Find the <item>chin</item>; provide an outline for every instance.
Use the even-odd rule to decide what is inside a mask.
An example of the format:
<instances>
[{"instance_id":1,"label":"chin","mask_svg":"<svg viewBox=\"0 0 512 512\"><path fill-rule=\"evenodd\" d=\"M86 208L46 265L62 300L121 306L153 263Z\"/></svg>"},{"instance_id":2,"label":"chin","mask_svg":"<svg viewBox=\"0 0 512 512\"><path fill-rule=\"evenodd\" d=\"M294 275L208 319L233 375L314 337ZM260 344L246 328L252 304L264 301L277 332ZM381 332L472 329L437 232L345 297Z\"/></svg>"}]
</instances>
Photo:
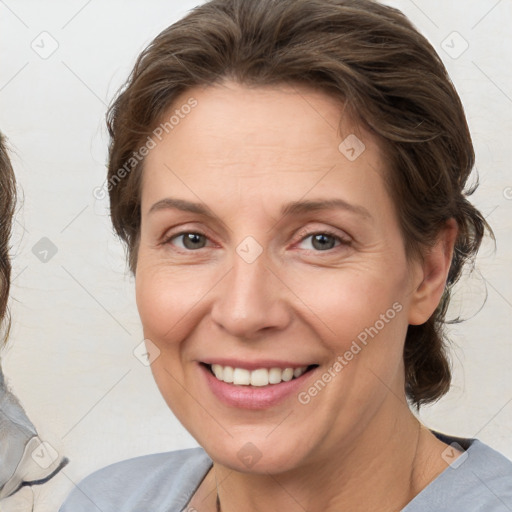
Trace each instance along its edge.
<instances>
[{"instance_id":1,"label":"chin","mask_svg":"<svg viewBox=\"0 0 512 512\"><path fill-rule=\"evenodd\" d=\"M280 436L270 439L267 432L260 435L241 435L233 437L227 436L223 439L211 439L204 443L200 443L208 454L215 462L238 472L256 474L276 474L285 472L298 468L308 457L308 448L295 437L288 435Z\"/></svg>"}]
</instances>

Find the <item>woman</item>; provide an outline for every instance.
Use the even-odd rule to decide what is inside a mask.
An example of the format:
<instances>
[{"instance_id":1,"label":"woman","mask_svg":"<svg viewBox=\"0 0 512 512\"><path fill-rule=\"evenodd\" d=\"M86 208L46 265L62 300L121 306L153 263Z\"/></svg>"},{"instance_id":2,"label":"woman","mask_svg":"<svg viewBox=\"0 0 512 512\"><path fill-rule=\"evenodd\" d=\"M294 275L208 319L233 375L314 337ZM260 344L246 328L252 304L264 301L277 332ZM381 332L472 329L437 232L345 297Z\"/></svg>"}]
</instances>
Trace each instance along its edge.
<instances>
[{"instance_id":1,"label":"woman","mask_svg":"<svg viewBox=\"0 0 512 512\"><path fill-rule=\"evenodd\" d=\"M5 511L14 510L18 511L29 510L28 506L32 507L33 503L27 504L27 498L30 502L32 497L20 492L24 487L46 482L68 463L68 459L60 456L49 447L48 443L42 443L34 426L27 416L15 395L9 390L0 363L0 509ZM16 184L14 174L7 151L4 137L0 132L0 320L2 331L1 346L7 341L10 325L7 307L10 287L11 267L9 252L10 237L16 201Z\"/></svg>"},{"instance_id":2,"label":"woman","mask_svg":"<svg viewBox=\"0 0 512 512\"><path fill-rule=\"evenodd\" d=\"M162 32L139 57L131 76L109 112L110 152L108 184L114 228L128 247L129 265L136 278L136 297L153 374L165 401L202 448L145 456L114 464L87 477L72 493L60 511L287 511L499 511L512 510L512 463L478 440L452 437L423 427L412 410L441 397L450 387L450 370L442 331L451 288L478 249L488 224L469 202L464 187L474 163L474 153L461 102L436 52L399 11L368 0L211 0Z\"/></svg>"}]
</instances>

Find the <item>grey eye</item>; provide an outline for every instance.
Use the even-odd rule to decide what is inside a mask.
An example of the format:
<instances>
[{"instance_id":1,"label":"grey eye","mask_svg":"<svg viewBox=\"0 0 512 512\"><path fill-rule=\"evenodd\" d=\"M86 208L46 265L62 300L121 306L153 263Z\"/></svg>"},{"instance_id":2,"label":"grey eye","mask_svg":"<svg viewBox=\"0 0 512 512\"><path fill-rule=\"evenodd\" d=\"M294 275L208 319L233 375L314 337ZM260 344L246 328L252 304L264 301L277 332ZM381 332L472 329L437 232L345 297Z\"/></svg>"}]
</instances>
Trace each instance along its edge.
<instances>
[{"instance_id":1,"label":"grey eye","mask_svg":"<svg viewBox=\"0 0 512 512\"><path fill-rule=\"evenodd\" d=\"M192 250L199 249L203 248L206 244L206 237L199 233L182 233L173 238L176 240L182 239L182 248Z\"/></svg>"},{"instance_id":2,"label":"grey eye","mask_svg":"<svg viewBox=\"0 0 512 512\"><path fill-rule=\"evenodd\" d=\"M341 243L341 239L337 236L326 232L317 232L303 238L300 243L302 247L300 248L308 250L325 251L332 249Z\"/></svg>"},{"instance_id":3,"label":"grey eye","mask_svg":"<svg viewBox=\"0 0 512 512\"><path fill-rule=\"evenodd\" d=\"M336 241L334 236L327 234L319 233L312 236L312 246L316 249L321 250L325 250L332 249L335 245Z\"/></svg>"}]
</instances>

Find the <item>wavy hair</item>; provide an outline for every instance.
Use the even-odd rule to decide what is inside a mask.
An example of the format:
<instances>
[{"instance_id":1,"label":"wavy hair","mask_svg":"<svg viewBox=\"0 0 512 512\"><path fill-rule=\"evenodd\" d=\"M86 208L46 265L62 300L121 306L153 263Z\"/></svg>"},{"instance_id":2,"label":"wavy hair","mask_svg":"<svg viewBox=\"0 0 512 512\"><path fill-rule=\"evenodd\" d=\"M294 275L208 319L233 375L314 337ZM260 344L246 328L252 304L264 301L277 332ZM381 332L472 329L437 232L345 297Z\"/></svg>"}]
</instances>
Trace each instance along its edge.
<instances>
[{"instance_id":1,"label":"wavy hair","mask_svg":"<svg viewBox=\"0 0 512 512\"><path fill-rule=\"evenodd\" d=\"M10 328L10 318L7 305L9 296L11 273L11 263L9 253L10 245L10 238L12 227L12 220L14 215L16 200L16 184L14 174L7 151L5 142L5 138L0 132L0 320L2 328L1 345L6 342Z\"/></svg>"}]
</instances>

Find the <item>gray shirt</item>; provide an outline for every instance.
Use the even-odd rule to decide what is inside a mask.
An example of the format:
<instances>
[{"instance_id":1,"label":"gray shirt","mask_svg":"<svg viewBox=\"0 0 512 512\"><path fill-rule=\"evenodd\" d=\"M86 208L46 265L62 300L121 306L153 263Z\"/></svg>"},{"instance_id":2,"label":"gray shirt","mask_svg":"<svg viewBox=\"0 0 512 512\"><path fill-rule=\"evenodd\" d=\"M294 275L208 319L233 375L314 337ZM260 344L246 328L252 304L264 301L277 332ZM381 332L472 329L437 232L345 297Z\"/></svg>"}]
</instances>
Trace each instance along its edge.
<instances>
[{"instance_id":1,"label":"gray shirt","mask_svg":"<svg viewBox=\"0 0 512 512\"><path fill-rule=\"evenodd\" d=\"M68 463L68 459L59 455L49 444L41 440L34 426L27 416L19 401L10 389L6 381L0 363L0 501L14 495L24 487L45 483L50 479ZM14 498L9 500L10 507L20 503ZM0 508L6 503L2 502ZM15 510L20 510L19 505Z\"/></svg>"},{"instance_id":2,"label":"gray shirt","mask_svg":"<svg viewBox=\"0 0 512 512\"><path fill-rule=\"evenodd\" d=\"M70 494L59 512L194 512L193 508L187 506L199 485L211 467L213 462L201 447L142 456L116 463L94 472L79 483ZM449 466L405 507L401 512L512 512L512 462L479 440L450 437L434 432L437 437L448 444L456 443L466 451ZM448 464L453 453L447 448L445 456Z\"/></svg>"}]
</instances>

